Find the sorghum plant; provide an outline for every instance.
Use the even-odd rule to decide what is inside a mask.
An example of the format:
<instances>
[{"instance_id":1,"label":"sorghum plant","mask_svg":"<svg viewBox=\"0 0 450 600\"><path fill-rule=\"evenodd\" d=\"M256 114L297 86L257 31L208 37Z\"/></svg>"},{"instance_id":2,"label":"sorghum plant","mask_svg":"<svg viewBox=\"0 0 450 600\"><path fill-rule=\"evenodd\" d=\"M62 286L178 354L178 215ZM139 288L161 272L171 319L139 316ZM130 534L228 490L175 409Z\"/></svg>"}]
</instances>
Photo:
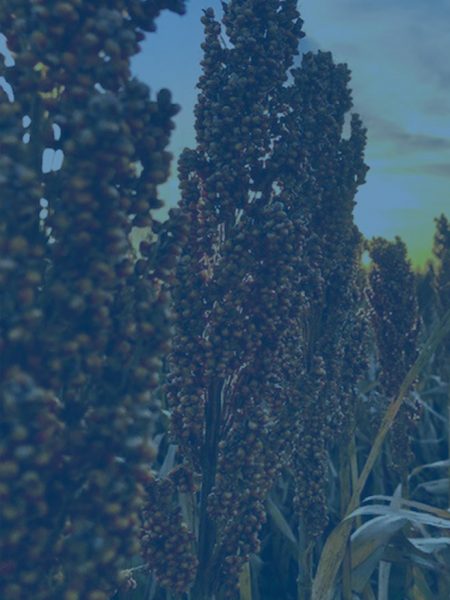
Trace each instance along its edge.
<instances>
[{"instance_id":1,"label":"sorghum plant","mask_svg":"<svg viewBox=\"0 0 450 600\"><path fill-rule=\"evenodd\" d=\"M398 236L393 243L381 238L375 238L370 244L370 255L373 262L369 277L370 281L369 295L371 306L371 315L376 338L380 368L379 379L381 390L389 400L396 395L405 377L417 356L418 350L418 307L415 286L415 278L405 245ZM399 473L404 474L412 458L410 443L410 436L419 417L418 405L413 398L403 404L389 434L393 465Z\"/></svg>"},{"instance_id":2,"label":"sorghum plant","mask_svg":"<svg viewBox=\"0 0 450 600\"><path fill-rule=\"evenodd\" d=\"M103 600L119 585L119 570L139 549L139 515L149 477L147 464L154 454L147 440L162 355L168 351L169 325L167 282L178 251L175 237L182 241L183 225L174 220L167 243L147 244L139 260L134 262L129 235L132 227L153 226L152 209L160 207L156 187L167 179L170 155L165 151L177 109L164 89L152 101L148 87L130 76L130 61L162 8L182 13L185 5L181 0L149 2L121 0L106 2L74 0L0 2L0 26L14 63L0 71L12 88L12 98L0 91L1 140L0 173L0 347L2 359L0 383L1 473L0 597L10 600L32 597L38 599ZM61 169L43 173L42 160L44 149L58 150L63 157Z\"/></svg>"},{"instance_id":3,"label":"sorghum plant","mask_svg":"<svg viewBox=\"0 0 450 600\"><path fill-rule=\"evenodd\" d=\"M301 216L282 201L274 190L274 174L266 167L273 143L278 97L303 33L294 1L263 2L252 0L224 3L224 25L229 47L220 40L221 26L210 9L205 14L204 72L199 83L200 93L196 111L197 149L185 152L180 161L181 209L190 219L189 243L178 268L174 295L177 318L177 334L171 359L168 394L172 412L172 428L183 456L191 468L202 474L198 544L199 568L193 597L206 598L221 586L232 597L242 565L259 546L258 532L265 517L264 502L282 459L282 436L277 435L277 412L282 410L284 394L276 373L281 369L280 341L302 307L295 299L301 239L304 235Z\"/></svg>"},{"instance_id":4,"label":"sorghum plant","mask_svg":"<svg viewBox=\"0 0 450 600\"><path fill-rule=\"evenodd\" d=\"M362 157L366 135L357 116L353 117L351 139L341 139L345 113L350 109L347 68L333 65L330 54L309 55L304 62L305 76L293 72L294 83L287 85L288 74L301 37L301 22L293 0L236 0L224 3L223 28L209 8L203 18L206 34L196 114L197 149L185 151L180 160L181 213L189 224L188 240L179 262L172 291L176 316L176 333L169 366L167 390L173 439L177 440L180 460L186 469L201 476L198 507L197 556L199 562L191 598L234 597L240 570L251 554L259 549L258 533L265 518L265 498L282 470L290 461L299 474L306 497L308 484L320 491L323 478L326 443L336 417L343 429L356 380L349 370L358 371L354 360L361 333L356 325L358 298L356 287L360 238L351 217L357 185L362 183L366 169ZM167 588L182 589L174 578L172 561L153 560L154 571ZM159 544L175 547L173 527L159 532ZM308 428L320 436L318 449L315 441L308 442ZM155 540L154 524L147 521L149 540ZM313 511L316 499L308 495L307 510ZM184 529L180 528L180 547L186 549ZM152 483L156 497L163 480ZM318 474L311 477L311 458ZM179 562L192 568L191 558ZM300 475L299 462L309 471ZM353 360L347 373L343 362ZM313 393L317 403L304 397ZM303 456L293 460L294 449ZM338 301L339 315L332 313Z\"/></svg>"}]
</instances>

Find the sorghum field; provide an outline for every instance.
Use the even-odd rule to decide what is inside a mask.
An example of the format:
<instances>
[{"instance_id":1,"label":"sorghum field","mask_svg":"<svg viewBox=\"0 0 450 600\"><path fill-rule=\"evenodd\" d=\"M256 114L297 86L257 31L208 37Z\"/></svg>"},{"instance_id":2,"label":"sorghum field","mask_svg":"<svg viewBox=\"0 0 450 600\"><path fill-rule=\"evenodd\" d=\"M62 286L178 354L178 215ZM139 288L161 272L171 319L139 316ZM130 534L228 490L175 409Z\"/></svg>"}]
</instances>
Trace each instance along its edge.
<instances>
[{"instance_id":1,"label":"sorghum field","mask_svg":"<svg viewBox=\"0 0 450 600\"><path fill-rule=\"evenodd\" d=\"M367 176L365 123L352 110L349 67L325 51L304 53L300 67L293 67L304 33L295 0L227 0L220 21L212 9L205 10L202 70L195 109L196 146L184 150L178 164L179 202L166 220L157 220L158 187L167 180L172 157L167 149L178 108L167 89L156 92L130 74L130 61L147 35L156 35L160 11L186 12L184 0L0 0L0 29L8 47L0 71L0 223L0 600L449 600L450 591L450 221L437 214L433 256L424 272L415 272L402 240L364 239L354 222L355 195ZM60 157L57 169L42 169L43 152L50 148Z\"/></svg>"}]
</instances>

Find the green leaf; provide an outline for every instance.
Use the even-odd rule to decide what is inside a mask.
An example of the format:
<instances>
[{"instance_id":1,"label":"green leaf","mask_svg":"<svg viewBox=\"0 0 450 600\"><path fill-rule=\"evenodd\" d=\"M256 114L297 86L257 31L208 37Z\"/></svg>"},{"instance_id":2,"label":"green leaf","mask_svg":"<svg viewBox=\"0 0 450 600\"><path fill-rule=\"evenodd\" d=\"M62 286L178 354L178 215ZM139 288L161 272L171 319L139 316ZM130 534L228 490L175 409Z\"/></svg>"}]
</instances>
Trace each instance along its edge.
<instances>
[{"instance_id":1,"label":"green leaf","mask_svg":"<svg viewBox=\"0 0 450 600\"><path fill-rule=\"evenodd\" d=\"M398 498L396 505L400 507L402 505L408 506L412 508L416 508L417 510L433 514L444 519L450 519L450 512L424 503L406 499L407 498ZM374 496L367 497L364 501L377 500L385 500L390 502L392 497L384 495L372 495Z\"/></svg>"},{"instance_id":2,"label":"green leaf","mask_svg":"<svg viewBox=\"0 0 450 600\"><path fill-rule=\"evenodd\" d=\"M391 506L377 505L371 505L358 508L345 518L349 519L359 515L390 515L405 519L414 524L421 524L448 529L450 529L450 513L448 519L445 519L428 514L404 509L392 508Z\"/></svg>"},{"instance_id":3,"label":"green leaf","mask_svg":"<svg viewBox=\"0 0 450 600\"><path fill-rule=\"evenodd\" d=\"M426 537L424 538L408 538L409 542L417 548L423 552L432 554L446 548L450 547L450 537Z\"/></svg>"},{"instance_id":4,"label":"green leaf","mask_svg":"<svg viewBox=\"0 0 450 600\"><path fill-rule=\"evenodd\" d=\"M386 546L394 535L407 523L407 519L393 515L386 515L377 517L365 523L361 526L352 534L351 540L352 576L352 589L357 592L362 592L382 557Z\"/></svg>"},{"instance_id":5,"label":"green leaf","mask_svg":"<svg viewBox=\"0 0 450 600\"><path fill-rule=\"evenodd\" d=\"M418 474L424 470L434 468L445 468L450 466L450 459L445 459L447 460L434 461L436 462L429 463L416 467L411 473L410 478Z\"/></svg>"},{"instance_id":6,"label":"green leaf","mask_svg":"<svg viewBox=\"0 0 450 600\"><path fill-rule=\"evenodd\" d=\"M416 490L422 489L431 494L435 495L439 495L448 494L449 484L449 478L442 478L440 479L436 479L421 483L417 486Z\"/></svg>"},{"instance_id":7,"label":"green leaf","mask_svg":"<svg viewBox=\"0 0 450 600\"><path fill-rule=\"evenodd\" d=\"M279 508L270 497L267 500L267 506L268 512L274 523L279 530L289 541L295 548L297 554L298 552L298 541L295 536L291 528Z\"/></svg>"}]
</instances>

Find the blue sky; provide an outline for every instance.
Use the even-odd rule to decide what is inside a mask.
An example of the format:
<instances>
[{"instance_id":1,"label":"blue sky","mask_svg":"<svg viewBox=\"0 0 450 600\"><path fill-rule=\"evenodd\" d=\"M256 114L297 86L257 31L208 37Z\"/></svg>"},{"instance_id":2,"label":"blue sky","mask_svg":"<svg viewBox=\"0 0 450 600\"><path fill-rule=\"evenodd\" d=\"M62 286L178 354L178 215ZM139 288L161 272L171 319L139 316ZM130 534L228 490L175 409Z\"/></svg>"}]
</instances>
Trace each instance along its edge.
<instances>
[{"instance_id":1,"label":"blue sky","mask_svg":"<svg viewBox=\"0 0 450 600\"><path fill-rule=\"evenodd\" d=\"M423 264L430 253L434 225L433 218L443 212L450 216L450 63L450 0L302 0L299 4L306 34L302 50L317 49L332 51L336 61L347 62L352 72L352 85L355 109L361 114L368 131L367 161L371 168L366 185L360 188L355 216L359 226L366 236L380 235L389 238L399 235L405 240L416 264ZM189 0L187 14L182 17L169 13L163 14L158 22L158 31L144 42L143 51L133 62L133 71L155 91L164 86L173 91L174 100L183 107L177 118L171 148L176 158L184 146L194 146L193 111L197 92L195 87L200 71L202 28L200 21L202 9L211 6L220 14L220 0ZM178 199L175 161L172 179L163 187L162 194L168 205L174 205Z\"/></svg>"}]
</instances>

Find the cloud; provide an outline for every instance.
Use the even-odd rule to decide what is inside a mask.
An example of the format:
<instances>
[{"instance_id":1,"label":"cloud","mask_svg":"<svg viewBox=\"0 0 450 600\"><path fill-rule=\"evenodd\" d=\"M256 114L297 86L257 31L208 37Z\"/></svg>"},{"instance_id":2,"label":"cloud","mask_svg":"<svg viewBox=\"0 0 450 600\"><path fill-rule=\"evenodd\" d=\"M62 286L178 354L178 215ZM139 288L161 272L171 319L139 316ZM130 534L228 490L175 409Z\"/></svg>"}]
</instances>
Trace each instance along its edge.
<instances>
[{"instance_id":1,"label":"cloud","mask_svg":"<svg viewBox=\"0 0 450 600\"><path fill-rule=\"evenodd\" d=\"M450 87L450 64L447 59L450 49L450 30L448 26L450 7L448 0L433 0L431 10L429 0L341 0L318 0L311 2L304 0L300 6L307 34L314 36L324 50L331 50L338 61L348 62L353 74L353 86L355 90L355 101L363 114L374 108L378 114L393 115L403 120L415 108L422 109L429 102L444 104Z\"/></svg>"},{"instance_id":2,"label":"cloud","mask_svg":"<svg viewBox=\"0 0 450 600\"><path fill-rule=\"evenodd\" d=\"M432 115L435 117L443 117L448 118L450 115L450 98L448 94L440 95L441 96L427 99L421 104L421 108L425 114Z\"/></svg>"},{"instance_id":3,"label":"cloud","mask_svg":"<svg viewBox=\"0 0 450 600\"><path fill-rule=\"evenodd\" d=\"M396 172L412 175L423 175L428 176L450 178L450 162L445 163L438 163L422 164L411 166L397 167L391 171Z\"/></svg>"},{"instance_id":4,"label":"cloud","mask_svg":"<svg viewBox=\"0 0 450 600\"><path fill-rule=\"evenodd\" d=\"M426 16L430 16L430 0L364 0L364 3L359 0L340 0L339 5L344 9L364 13L370 12L385 13L386 9L395 10L420 12ZM450 7L447 0L433 0L433 9L439 13L450 14Z\"/></svg>"},{"instance_id":5,"label":"cloud","mask_svg":"<svg viewBox=\"0 0 450 600\"><path fill-rule=\"evenodd\" d=\"M450 138L426 133L413 133L407 130L398 123L372 114L365 117L365 123L369 130L369 134L375 139L381 142L390 142L403 152L413 152L450 150Z\"/></svg>"}]
</instances>

